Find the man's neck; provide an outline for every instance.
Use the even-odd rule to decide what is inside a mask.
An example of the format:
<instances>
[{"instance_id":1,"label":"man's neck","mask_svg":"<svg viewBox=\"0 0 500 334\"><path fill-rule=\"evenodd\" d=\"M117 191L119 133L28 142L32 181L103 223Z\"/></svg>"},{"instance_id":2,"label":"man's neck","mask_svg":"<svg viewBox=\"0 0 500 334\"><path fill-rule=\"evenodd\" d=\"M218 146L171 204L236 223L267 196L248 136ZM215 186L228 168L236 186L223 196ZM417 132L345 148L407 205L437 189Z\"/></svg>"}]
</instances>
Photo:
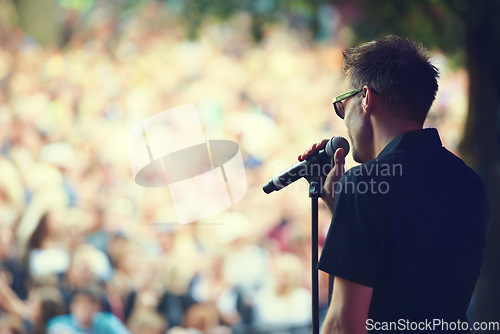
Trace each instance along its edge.
<instances>
[{"instance_id":1,"label":"man's neck","mask_svg":"<svg viewBox=\"0 0 500 334\"><path fill-rule=\"evenodd\" d=\"M374 149L375 157L379 155L382 150L386 147L388 143L398 136L406 132L411 131L420 130L424 127L422 124L411 121L400 119L392 122L385 122L384 124L380 124L378 127L374 128Z\"/></svg>"}]
</instances>

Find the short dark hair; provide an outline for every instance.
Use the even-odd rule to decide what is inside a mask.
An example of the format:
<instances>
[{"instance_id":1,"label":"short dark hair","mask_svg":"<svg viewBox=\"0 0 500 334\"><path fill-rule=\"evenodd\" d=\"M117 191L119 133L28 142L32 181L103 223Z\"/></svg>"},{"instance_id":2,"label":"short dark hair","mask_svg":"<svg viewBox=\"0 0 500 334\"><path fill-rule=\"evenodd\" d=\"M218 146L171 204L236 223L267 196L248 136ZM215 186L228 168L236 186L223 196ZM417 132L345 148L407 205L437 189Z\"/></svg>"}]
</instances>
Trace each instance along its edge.
<instances>
[{"instance_id":1,"label":"short dark hair","mask_svg":"<svg viewBox=\"0 0 500 334\"><path fill-rule=\"evenodd\" d=\"M354 88L359 89L366 85L383 98L395 116L423 123L434 100L438 89L437 79L439 75L438 69L430 62L427 51L422 44L393 35L389 35L382 39L366 43L354 48L350 48L344 51L344 72Z\"/></svg>"}]
</instances>

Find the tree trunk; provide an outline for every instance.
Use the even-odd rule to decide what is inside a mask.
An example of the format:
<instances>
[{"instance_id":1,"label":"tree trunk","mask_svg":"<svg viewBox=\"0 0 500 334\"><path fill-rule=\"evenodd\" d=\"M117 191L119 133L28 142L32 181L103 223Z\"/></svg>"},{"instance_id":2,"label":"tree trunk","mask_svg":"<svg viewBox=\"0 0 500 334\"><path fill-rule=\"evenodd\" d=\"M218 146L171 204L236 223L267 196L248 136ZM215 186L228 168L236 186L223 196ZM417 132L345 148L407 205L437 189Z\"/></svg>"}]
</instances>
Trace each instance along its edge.
<instances>
[{"instance_id":1,"label":"tree trunk","mask_svg":"<svg viewBox=\"0 0 500 334\"><path fill-rule=\"evenodd\" d=\"M478 172L484 183L490 200L491 214L481 275L477 285L469 311L470 321L498 321L500 317L500 147L500 41L499 37L500 31L497 15L500 11L500 3L496 1L464 1L462 16L465 20L467 64L469 73L469 109L465 133L460 149L465 161Z\"/></svg>"}]
</instances>

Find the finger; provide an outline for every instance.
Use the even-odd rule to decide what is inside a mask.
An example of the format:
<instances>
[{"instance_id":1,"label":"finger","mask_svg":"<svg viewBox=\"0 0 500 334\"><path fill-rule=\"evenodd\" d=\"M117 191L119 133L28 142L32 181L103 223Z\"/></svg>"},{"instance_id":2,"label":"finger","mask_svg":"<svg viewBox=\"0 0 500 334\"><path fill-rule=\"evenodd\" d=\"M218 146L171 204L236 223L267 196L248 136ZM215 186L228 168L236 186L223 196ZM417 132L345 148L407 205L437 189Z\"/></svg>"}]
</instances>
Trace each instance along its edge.
<instances>
[{"instance_id":1,"label":"finger","mask_svg":"<svg viewBox=\"0 0 500 334\"><path fill-rule=\"evenodd\" d=\"M337 184L340 179L344 173L345 171L344 164L345 166L345 150L342 148L340 148L335 151L334 159L335 163L333 168L329 173L327 176L326 181L327 193L332 191L332 185Z\"/></svg>"},{"instance_id":2,"label":"finger","mask_svg":"<svg viewBox=\"0 0 500 334\"><path fill-rule=\"evenodd\" d=\"M323 139L323 140L319 142L316 144L318 149L323 149L330 140L331 139Z\"/></svg>"},{"instance_id":3,"label":"finger","mask_svg":"<svg viewBox=\"0 0 500 334\"><path fill-rule=\"evenodd\" d=\"M345 163L345 150L342 148L338 148L335 152L334 156L335 164L342 165L346 164Z\"/></svg>"},{"instance_id":4,"label":"finger","mask_svg":"<svg viewBox=\"0 0 500 334\"><path fill-rule=\"evenodd\" d=\"M332 170L328 174L326 178L325 183L323 187L323 192L321 197L332 215L333 209L335 193L337 187L339 182L345 171L345 151L343 148L339 148L335 151L334 158L335 164Z\"/></svg>"},{"instance_id":5,"label":"finger","mask_svg":"<svg viewBox=\"0 0 500 334\"><path fill-rule=\"evenodd\" d=\"M302 154L298 156L298 160L301 161L308 159L309 157L313 155L318 151L324 148L328 142L330 140L328 139L323 139L323 140L314 144L303 153Z\"/></svg>"},{"instance_id":6,"label":"finger","mask_svg":"<svg viewBox=\"0 0 500 334\"><path fill-rule=\"evenodd\" d=\"M335 153L334 157L335 165L334 170L335 168L335 175L340 178L344 173L345 157L345 150L342 148L338 148Z\"/></svg>"}]
</instances>

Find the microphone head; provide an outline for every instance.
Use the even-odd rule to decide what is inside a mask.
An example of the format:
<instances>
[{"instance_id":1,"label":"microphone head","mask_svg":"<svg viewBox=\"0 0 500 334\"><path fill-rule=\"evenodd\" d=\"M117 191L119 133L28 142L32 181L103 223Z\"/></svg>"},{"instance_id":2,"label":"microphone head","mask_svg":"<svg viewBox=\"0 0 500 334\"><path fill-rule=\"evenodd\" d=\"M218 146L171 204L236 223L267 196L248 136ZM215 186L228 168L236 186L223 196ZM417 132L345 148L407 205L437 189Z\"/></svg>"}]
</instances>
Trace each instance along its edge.
<instances>
[{"instance_id":1,"label":"microphone head","mask_svg":"<svg viewBox=\"0 0 500 334\"><path fill-rule=\"evenodd\" d=\"M337 137L332 137L326 145L325 150L326 154L331 158L333 159L334 157L335 151L339 148L343 148L346 156L349 152L350 147L348 141L344 138L340 136L335 136Z\"/></svg>"}]
</instances>

